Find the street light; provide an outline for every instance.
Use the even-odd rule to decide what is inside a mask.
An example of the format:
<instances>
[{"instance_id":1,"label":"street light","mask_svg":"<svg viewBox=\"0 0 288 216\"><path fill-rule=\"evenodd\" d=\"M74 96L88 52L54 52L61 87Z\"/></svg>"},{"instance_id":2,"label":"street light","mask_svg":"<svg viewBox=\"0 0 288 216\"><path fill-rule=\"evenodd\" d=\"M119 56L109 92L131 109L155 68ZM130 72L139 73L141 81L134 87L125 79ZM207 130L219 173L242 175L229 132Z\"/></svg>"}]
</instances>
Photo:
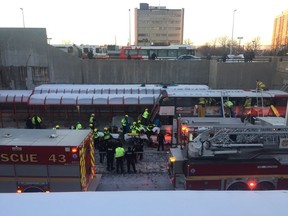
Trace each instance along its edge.
<instances>
[{"instance_id":1,"label":"street light","mask_svg":"<svg viewBox=\"0 0 288 216\"><path fill-rule=\"evenodd\" d=\"M232 51L233 42L234 28L235 13L237 10L235 9L234 8L233 15L232 30L232 34L230 46L230 54L231 56L233 49Z\"/></svg>"},{"instance_id":2,"label":"street light","mask_svg":"<svg viewBox=\"0 0 288 216\"><path fill-rule=\"evenodd\" d=\"M24 13L24 9L22 8L19 9L23 12L22 13L23 27L25 28Z\"/></svg>"}]
</instances>

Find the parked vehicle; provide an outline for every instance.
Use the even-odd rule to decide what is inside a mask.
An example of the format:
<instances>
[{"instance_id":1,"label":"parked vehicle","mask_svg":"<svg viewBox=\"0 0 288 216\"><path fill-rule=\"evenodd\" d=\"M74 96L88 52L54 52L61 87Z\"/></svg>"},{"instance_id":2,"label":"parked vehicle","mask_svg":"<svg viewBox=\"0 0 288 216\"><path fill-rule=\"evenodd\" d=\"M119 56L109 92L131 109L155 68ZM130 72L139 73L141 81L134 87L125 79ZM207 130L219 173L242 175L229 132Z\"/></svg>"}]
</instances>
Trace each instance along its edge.
<instances>
[{"instance_id":1,"label":"parked vehicle","mask_svg":"<svg viewBox=\"0 0 288 216\"><path fill-rule=\"evenodd\" d=\"M172 156L170 159L169 171L171 179L175 187L181 185L184 189L191 190L288 190L288 178L287 174L288 170L288 138L287 133L288 127L285 123L285 119L280 117L264 117L258 118L259 124L255 125L248 123L241 123L239 119L231 118L227 119L215 118L183 118L179 117L174 120L173 128L177 129L174 135L177 140L178 147L170 149ZM204 130L199 130L205 126Z\"/></svg>"},{"instance_id":2,"label":"parked vehicle","mask_svg":"<svg viewBox=\"0 0 288 216\"><path fill-rule=\"evenodd\" d=\"M12 193L33 192L58 192L79 191L96 190L96 184L91 184L96 179L94 175L96 170L95 164L93 139L90 130L50 129L41 129L37 130L31 129L20 129L2 128L0 131L0 166L1 170L0 175L0 192Z\"/></svg>"},{"instance_id":3,"label":"parked vehicle","mask_svg":"<svg viewBox=\"0 0 288 216\"><path fill-rule=\"evenodd\" d=\"M201 58L193 55L182 55L178 57L177 60L201 60Z\"/></svg>"}]
</instances>

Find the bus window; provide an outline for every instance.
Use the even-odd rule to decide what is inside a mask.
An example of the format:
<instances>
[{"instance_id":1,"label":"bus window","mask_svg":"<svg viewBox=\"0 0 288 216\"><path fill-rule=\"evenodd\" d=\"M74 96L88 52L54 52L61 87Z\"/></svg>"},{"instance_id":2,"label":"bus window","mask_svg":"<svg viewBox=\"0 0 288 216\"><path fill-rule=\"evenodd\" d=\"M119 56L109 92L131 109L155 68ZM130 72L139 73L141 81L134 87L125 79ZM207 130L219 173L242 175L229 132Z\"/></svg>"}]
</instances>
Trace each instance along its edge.
<instances>
[{"instance_id":1,"label":"bus window","mask_svg":"<svg viewBox=\"0 0 288 216\"><path fill-rule=\"evenodd\" d=\"M175 50L171 49L173 50L168 50L168 57L177 57L175 58L179 57L177 55L177 50Z\"/></svg>"},{"instance_id":2,"label":"bus window","mask_svg":"<svg viewBox=\"0 0 288 216\"><path fill-rule=\"evenodd\" d=\"M191 107L193 106L192 101L192 99L188 97L187 98L183 97L184 98L176 98L176 107Z\"/></svg>"},{"instance_id":3,"label":"bus window","mask_svg":"<svg viewBox=\"0 0 288 216\"><path fill-rule=\"evenodd\" d=\"M167 57L167 50L158 50L158 58L165 57Z\"/></svg>"},{"instance_id":4,"label":"bus window","mask_svg":"<svg viewBox=\"0 0 288 216\"><path fill-rule=\"evenodd\" d=\"M102 53L102 49L100 48L96 48L96 53Z\"/></svg>"},{"instance_id":5,"label":"bus window","mask_svg":"<svg viewBox=\"0 0 288 216\"><path fill-rule=\"evenodd\" d=\"M89 49L87 48L83 48L83 52L86 53L90 52L89 51Z\"/></svg>"},{"instance_id":6,"label":"bus window","mask_svg":"<svg viewBox=\"0 0 288 216\"><path fill-rule=\"evenodd\" d=\"M130 54L131 56L134 55L138 55L138 50L134 49L130 49L132 50L125 50L125 54L127 55Z\"/></svg>"}]
</instances>

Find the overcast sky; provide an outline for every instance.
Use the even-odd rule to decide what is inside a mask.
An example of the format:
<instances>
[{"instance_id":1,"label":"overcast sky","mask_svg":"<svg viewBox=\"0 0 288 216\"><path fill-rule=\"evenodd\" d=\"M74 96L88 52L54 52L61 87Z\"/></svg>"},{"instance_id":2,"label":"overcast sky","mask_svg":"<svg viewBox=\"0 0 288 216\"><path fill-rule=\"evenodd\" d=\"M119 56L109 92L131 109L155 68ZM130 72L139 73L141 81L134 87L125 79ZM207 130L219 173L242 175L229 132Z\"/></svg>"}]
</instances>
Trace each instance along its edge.
<instances>
[{"instance_id":1,"label":"overcast sky","mask_svg":"<svg viewBox=\"0 0 288 216\"><path fill-rule=\"evenodd\" d=\"M154 0L127 0L123 1L117 0L84 0L80 1L72 0L48 1L30 0L9 0L2 3L0 9L0 27L23 27L22 10L19 8L23 8L24 22L26 27L47 28L47 37L52 38L51 44L58 44L66 41L70 41L76 44L94 44L96 45L111 44L126 45L129 39L129 9L131 9L130 15L131 25L132 45L134 42L134 8L139 8L140 3L147 3L151 6L166 6L167 9L185 9L184 22L184 40L190 38L195 45L202 45L218 37L225 36L232 37L233 12L236 8L234 24L234 40L238 37L243 37L242 43L251 42L255 37L260 37L262 46L271 44L274 18L279 15L284 11L288 9L288 0L211 0L164 0L160 1Z\"/></svg>"}]
</instances>

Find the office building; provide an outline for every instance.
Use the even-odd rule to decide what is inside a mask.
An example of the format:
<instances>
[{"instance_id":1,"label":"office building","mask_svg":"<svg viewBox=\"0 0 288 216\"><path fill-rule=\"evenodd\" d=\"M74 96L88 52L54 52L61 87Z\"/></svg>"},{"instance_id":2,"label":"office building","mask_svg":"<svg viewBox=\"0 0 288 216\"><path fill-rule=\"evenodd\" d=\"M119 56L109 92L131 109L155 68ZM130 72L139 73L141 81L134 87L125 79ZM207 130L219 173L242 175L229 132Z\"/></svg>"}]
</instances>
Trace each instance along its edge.
<instances>
[{"instance_id":1,"label":"office building","mask_svg":"<svg viewBox=\"0 0 288 216\"><path fill-rule=\"evenodd\" d=\"M274 21L273 35L272 38L272 47L275 48L279 49L284 48L288 46L288 10L286 10L276 17Z\"/></svg>"},{"instance_id":2,"label":"office building","mask_svg":"<svg viewBox=\"0 0 288 216\"><path fill-rule=\"evenodd\" d=\"M184 9L168 9L164 6L150 6L146 3L140 3L140 9L135 8L135 45L141 46L150 45L162 45L179 44L183 44L183 37L184 15Z\"/></svg>"}]
</instances>

